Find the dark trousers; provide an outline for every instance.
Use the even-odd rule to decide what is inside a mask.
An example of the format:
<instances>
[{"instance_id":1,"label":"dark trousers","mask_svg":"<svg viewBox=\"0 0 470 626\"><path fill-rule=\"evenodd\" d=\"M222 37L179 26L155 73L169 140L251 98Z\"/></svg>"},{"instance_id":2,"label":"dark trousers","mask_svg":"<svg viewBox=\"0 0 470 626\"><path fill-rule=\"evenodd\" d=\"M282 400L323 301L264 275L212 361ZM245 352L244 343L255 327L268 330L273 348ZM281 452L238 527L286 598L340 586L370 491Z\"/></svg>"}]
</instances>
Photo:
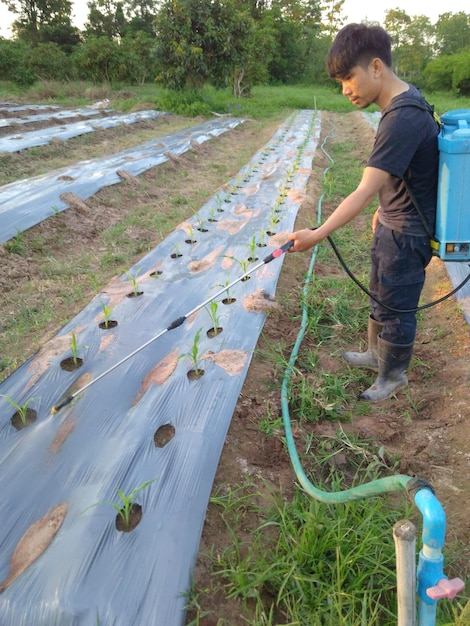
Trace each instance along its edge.
<instances>
[{"instance_id":1,"label":"dark trousers","mask_svg":"<svg viewBox=\"0 0 470 626\"><path fill-rule=\"evenodd\" d=\"M418 306L420 296L425 280L425 269L432 257L429 238L425 236L406 235L390 229L379 223L374 234L371 252L372 266L370 280L370 293L382 303L397 310L403 311L414 309ZM391 343L405 345L413 342L416 334L416 313L392 311L371 299L372 317L385 325L380 335L383 339Z\"/></svg>"}]
</instances>

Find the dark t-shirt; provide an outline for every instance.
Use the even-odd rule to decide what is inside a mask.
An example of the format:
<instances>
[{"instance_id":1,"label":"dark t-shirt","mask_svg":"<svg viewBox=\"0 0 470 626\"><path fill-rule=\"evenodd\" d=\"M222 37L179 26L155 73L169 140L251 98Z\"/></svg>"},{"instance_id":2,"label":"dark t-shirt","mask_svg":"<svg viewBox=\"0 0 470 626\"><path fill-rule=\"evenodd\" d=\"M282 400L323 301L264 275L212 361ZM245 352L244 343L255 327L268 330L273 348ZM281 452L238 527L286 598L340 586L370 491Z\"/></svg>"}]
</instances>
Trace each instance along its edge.
<instances>
[{"instance_id":1,"label":"dark t-shirt","mask_svg":"<svg viewBox=\"0 0 470 626\"><path fill-rule=\"evenodd\" d=\"M426 235L426 230L409 194L408 188L425 218L431 233L434 233L437 195L438 163L438 146L437 142L438 126L432 115L432 110L426 102L417 88L410 84L409 90L393 98L389 106L383 111L378 127L373 149L366 165L388 172L390 177L379 193L380 208L379 221L388 228L407 234Z\"/></svg>"}]
</instances>

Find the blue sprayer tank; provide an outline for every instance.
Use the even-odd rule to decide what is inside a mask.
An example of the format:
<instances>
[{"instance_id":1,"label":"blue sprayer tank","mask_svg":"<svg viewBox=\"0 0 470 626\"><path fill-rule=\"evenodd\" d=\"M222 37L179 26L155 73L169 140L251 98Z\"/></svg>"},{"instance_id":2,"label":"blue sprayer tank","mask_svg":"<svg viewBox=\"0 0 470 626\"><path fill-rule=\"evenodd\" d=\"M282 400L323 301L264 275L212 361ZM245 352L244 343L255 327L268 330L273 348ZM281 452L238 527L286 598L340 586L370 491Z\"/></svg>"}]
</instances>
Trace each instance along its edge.
<instances>
[{"instance_id":1,"label":"blue sprayer tank","mask_svg":"<svg viewBox=\"0 0 470 626\"><path fill-rule=\"evenodd\" d=\"M448 261L470 261L470 109L459 109L447 112L441 116L441 129L438 139L439 155L439 177L435 234L439 247L437 254L441 259Z\"/></svg>"}]
</instances>

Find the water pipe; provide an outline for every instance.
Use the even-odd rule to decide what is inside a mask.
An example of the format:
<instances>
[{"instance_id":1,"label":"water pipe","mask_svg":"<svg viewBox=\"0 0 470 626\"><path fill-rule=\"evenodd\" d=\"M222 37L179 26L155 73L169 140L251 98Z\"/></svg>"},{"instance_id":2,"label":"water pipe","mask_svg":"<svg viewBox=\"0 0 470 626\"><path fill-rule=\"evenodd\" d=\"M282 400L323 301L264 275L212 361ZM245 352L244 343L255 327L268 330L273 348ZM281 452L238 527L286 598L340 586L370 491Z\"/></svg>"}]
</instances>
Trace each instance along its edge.
<instances>
[{"instance_id":1,"label":"water pipe","mask_svg":"<svg viewBox=\"0 0 470 626\"><path fill-rule=\"evenodd\" d=\"M296 447L291 427L288 400L289 382L294 369L295 362L308 325L308 308L303 303L302 310L301 325L283 377L281 388L281 408L288 452L297 478L307 494L324 503L337 504L407 489L409 494L415 492L414 501L423 516L423 546L420 552L417 572L419 604L418 626L435 626L437 602L440 598L454 598L456 594L464 588L464 582L457 578L449 581L443 573L443 561L442 550L444 543L446 518L445 514L430 485L426 480L403 475L395 475L379 479L339 492L326 492L315 487L304 472ZM305 303L308 288L311 281L318 248L318 244L314 249L304 283L302 294ZM320 223L322 202L325 194L321 194L318 204L317 222ZM332 163L333 161L324 148L327 136L320 147ZM329 168L324 171L325 176Z\"/></svg>"}]
</instances>

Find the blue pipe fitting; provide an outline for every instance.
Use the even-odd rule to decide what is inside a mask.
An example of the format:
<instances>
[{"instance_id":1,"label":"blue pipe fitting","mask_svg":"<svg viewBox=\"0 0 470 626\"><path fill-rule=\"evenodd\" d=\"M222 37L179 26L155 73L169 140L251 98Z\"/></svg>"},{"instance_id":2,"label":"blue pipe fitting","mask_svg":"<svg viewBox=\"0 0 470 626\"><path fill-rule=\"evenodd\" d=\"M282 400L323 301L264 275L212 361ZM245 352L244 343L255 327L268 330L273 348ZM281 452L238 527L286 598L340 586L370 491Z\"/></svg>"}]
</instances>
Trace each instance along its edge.
<instances>
[{"instance_id":1,"label":"blue pipe fitting","mask_svg":"<svg viewBox=\"0 0 470 626\"><path fill-rule=\"evenodd\" d=\"M435 619L438 600L444 598L453 599L457 593L465 587L462 580L458 578L450 580L444 575L443 566L444 561L442 551L444 544L446 525L445 511L430 488L424 488L417 491L414 498L416 505L423 516L423 531L422 536L423 546L419 554L417 573L417 590L420 601L418 626L427 626L435 624Z\"/></svg>"}]
</instances>

